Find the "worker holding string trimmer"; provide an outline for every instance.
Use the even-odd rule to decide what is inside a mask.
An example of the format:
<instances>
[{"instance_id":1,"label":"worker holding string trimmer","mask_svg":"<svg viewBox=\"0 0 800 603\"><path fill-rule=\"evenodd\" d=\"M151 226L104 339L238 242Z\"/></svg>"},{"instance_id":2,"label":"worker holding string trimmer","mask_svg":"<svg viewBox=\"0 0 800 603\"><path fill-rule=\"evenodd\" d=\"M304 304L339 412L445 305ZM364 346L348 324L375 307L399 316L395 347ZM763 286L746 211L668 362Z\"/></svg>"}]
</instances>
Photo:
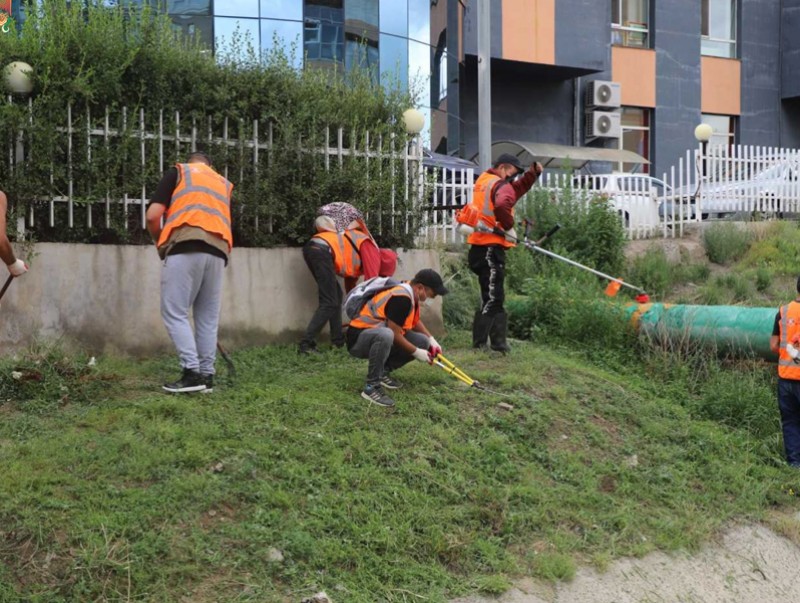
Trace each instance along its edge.
<instances>
[{"instance_id":1,"label":"worker holding string trimmer","mask_svg":"<svg viewBox=\"0 0 800 603\"><path fill-rule=\"evenodd\" d=\"M508 153L499 156L492 167L479 176L474 187L472 203L460 211L457 217L458 222L473 228L466 241L471 245L468 255L468 263L471 270L478 275L481 292L481 306L475 315L473 323L473 348L485 348L489 339L491 349L505 353L510 351L507 339L508 319L504 309L505 251L516 245L517 238L514 229L514 207L519 199L527 193L544 170L542 165L535 161L526 171L518 158ZM479 223L484 227L479 229L474 226Z\"/></svg>"}]
</instances>

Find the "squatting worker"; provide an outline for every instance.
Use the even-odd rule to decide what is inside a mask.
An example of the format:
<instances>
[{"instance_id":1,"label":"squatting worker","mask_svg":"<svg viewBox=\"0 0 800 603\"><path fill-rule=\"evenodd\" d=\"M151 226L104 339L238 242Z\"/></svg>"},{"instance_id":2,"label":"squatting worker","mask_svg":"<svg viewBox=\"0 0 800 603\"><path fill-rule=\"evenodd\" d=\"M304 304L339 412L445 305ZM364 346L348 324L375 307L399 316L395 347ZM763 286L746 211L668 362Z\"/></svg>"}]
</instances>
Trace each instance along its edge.
<instances>
[{"instance_id":1,"label":"squatting worker","mask_svg":"<svg viewBox=\"0 0 800 603\"><path fill-rule=\"evenodd\" d=\"M778 404L780 412L785 452L788 464L794 467L800 467L800 278L798 278L796 289L798 294L795 300L780 308L776 316L770 343L771 350L778 355Z\"/></svg>"},{"instance_id":2,"label":"squatting worker","mask_svg":"<svg viewBox=\"0 0 800 603\"><path fill-rule=\"evenodd\" d=\"M330 325L331 342L336 347L342 347L344 343L342 323L342 292L337 276L344 277L346 291L350 292L362 274L367 280L376 276L393 276L396 266L397 256L393 251L386 249L379 250L362 221L355 219L348 222L345 230L339 232L337 223L328 215L320 215L315 222L317 233L303 247L303 257L318 286L318 306L307 327L299 346L299 353L308 354L317 351L316 338L326 323Z\"/></svg>"},{"instance_id":3,"label":"squatting worker","mask_svg":"<svg viewBox=\"0 0 800 603\"><path fill-rule=\"evenodd\" d=\"M190 155L187 162L168 169L159 183L146 214L148 230L155 241L163 266L161 278L161 313L166 329L178 352L183 375L176 381L163 386L168 393L212 391L220 310L223 269L227 264L233 243L230 206L233 184L212 169L210 159L205 153L195 152ZM189 320L189 310L193 310L194 332ZM165 216L163 231L161 225L161 216Z\"/></svg>"},{"instance_id":4,"label":"squatting worker","mask_svg":"<svg viewBox=\"0 0 800 603\"><path fill-rule=\"evenodd\" d=\"M541 164L533 163L526 172L519 159L512 154L501 154L490 169L480 175L475 183L472 203L482 220L494 232L481 232L477 230L468 237L467 242L471 245L468 255L468 263L472 272L478 275L481 292L481 306L474 316L473 327L473 347L484 348L489 338L491 349L506 353L510 350L507 341L507 316L504 309L505 250L515 246L516 234L514 230L514 206L523 195L528 192L543 170Z\"/></svg>"},{"instance_id":5,"label":"squatting worker","mask_svg":"<svg viewBox=\"0 0 800 603\"><path fill-rule=\"evenodd\" d=\"M436 355L442 353L442 348L420 320L420 304L429 304L436 296L448 293L440 275L432 269L422 269L411 280L378 293L364 305L359 315L351 321L347 334L347 346L351 356L369 359L366 384L361 394L362 397L376 404L386 407L394 407L395 401L385 393L384 389L398 389L403 385L392 377L391 373L414 359L431 364Z\"/></svg>"},{"instance_id":6,"label":"squatting worker","mask_svg":"<svg viewBox=\"0 0 800 603\"><path fill-rule=\"evenodd\" d=\"M0 191L0 257L6 265L9 272L13 277L19 277L28 271L28 267L24 261L16 256L8 238L6 230L7 226L6 216L7 210L7 195L2 191Z\"/></svg>"}]
</instances>

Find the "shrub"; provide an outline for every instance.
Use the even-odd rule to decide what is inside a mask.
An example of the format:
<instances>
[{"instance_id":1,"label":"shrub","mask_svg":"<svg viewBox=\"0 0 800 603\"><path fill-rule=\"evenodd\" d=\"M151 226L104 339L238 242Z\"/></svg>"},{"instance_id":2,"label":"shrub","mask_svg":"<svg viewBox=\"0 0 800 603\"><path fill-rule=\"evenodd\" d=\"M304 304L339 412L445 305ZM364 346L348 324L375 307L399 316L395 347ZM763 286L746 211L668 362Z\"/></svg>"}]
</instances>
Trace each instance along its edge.
<instances>
[{"instance_id":1,"label":"shrub","mask_svg":"<svg viewBox=\"0 0 800 603\"><path fill-rule=\"evenodd\" d=\"M450 292L443 299L443 317L445 324L451 327L466 329L471 328L473 317L480 303L480 291L477 278L469 269L466 259L466 254L447 253L442 257L442 275Z\"/></svg>"},{"instance_id":2,"label":"shrub","mask_svg":"<svg viewBox=\"0 0 800 603\"><path fill-rule=\"evenodd\" d=\"M752 233L731 223L722 223L713 225L704 231L703 239L707 255L712 262L723 265L728 264L741 258L748 250L753 240Z\"/></svg>"},{"instance_id":3,"label":"shrub","mask_svg":"<svg viewBox=\"0 0 800 603\"><path fill-rule=\"evenodd\" d=\"M656 247L651 247L641 256L636 257L631 263L628 273L628 280L656 296L663 297L674 283L673 267L669 262L663 249Z\"/></svg>"},{"instance_id":4,"label":"shrub","mask_svg":"<svg viewBox=\"0 0 800 603\"><path fill-rule=\"evenodd\" d=\"M767 268L761 267L757 269L755 276L756 278L756 289L760 292L764 292L768 290L771 285L772 281L772 274Z\"/></svg>"},{"instance_id":5,"label":"shrub","mask_svg":"<svg viewBox=\"0 0 800 603\"><path fill-rule=\"evenodd\" d=\"M625 238L623 229L618 216L610 207L608 202L599 197L588 198L565 187L556 192L541 188L534 188L520 203L520 215L532 221L531 237L535 239L541 236L556 224L560 224L561 228L546 245L555 251L561 253L578 262L606 273L615 273L621 270L624 263L624 252Z\"/></svg>"},{"instance_id":6,"label":"shrub","mask_svg":"<svg viewBox=\"0 0 800 603\"><path fill-rule=\"evenodd\" d=\"M32 206L40 217L49 214L49 199L71 193L77 206L74 226L67 230L67 203L55 203L55 228L40 218L32 230L39 240L68 240L94 242L147 242L138 211L129 213L114 202L110 228L103 223L106 195L114 200L151 194L165 167L184 157L194 143L208 151L219 169L226 172L234 183L234 237L237 245L264 246L296 244L308 237L317 206L335 200L354 202L363 210L381 245L411 247L418 217L415 190L406 191L406 172L402 157L406 136L400 114L414 102L409 93L377 85L366 70L355 69L344 75L310 69L294 70L290 50L278 48L261 57L242 36L234 36L228 55L214 57L199 44L175 35L169 17L128 4L109 8L102 0L79 2L50 0L42 5L30 6L20 35L0 35L0 65L19 58L35 66L30 112L24 103L0 103L0 140L13 140L21 136L29 160L14 169L6 162L0 162L0 179L18 215L25 215ZM326 168L325 154L308 151L336 145L340 127L345 148L365 149L369 131L372 158L346 154ZM140 138L140 119L146 131L157 132L162 122L166 137L161 158L158 141ZM104 128L107 109L111 134L106 145L102 137L92 137L91 149L84 131ZM264 146L256 160L250 146L255 138ZM73 136L65 132L68 105L71 109ZM175 139L175 112L180 114L180 142Z\"/></svg>"}]
</instances>

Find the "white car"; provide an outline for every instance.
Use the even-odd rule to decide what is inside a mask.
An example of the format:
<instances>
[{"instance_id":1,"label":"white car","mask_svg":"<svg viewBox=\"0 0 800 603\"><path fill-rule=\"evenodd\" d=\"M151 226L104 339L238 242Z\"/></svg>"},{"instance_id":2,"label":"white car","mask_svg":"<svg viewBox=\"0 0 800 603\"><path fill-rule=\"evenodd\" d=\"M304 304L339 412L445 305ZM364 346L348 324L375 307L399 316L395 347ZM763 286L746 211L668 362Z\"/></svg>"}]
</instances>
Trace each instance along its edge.
<instances>
[{"instance_id":1,"label":"white car","mask_svg":"<svg viewBox=\"0 0 800 603\"><path fill-rule=\"evenodd\" d=\"M750 177L743 174L738 177L728 177L724 174L709 174L702 178L699 186L695 185L692 194L693 201L699 204L704 218L710 216L722 216L739 212L748 213L755 211L766 213L780 213L788 211L796 211L800 197L800 166L791 161L784 160L765 166Z\"/></svg>"},{"instance_id":2,"label":"white car","mask_svg":"<svg viewBox=\"0 0 800 603\"><path fill-rule=\"evenodd\" d=\"M640 231L646 231L658 227L665 215L671 215L671 201L673 197L673 190L664 181L646 174L612 173L573 178L573 187L589 191L608 199L612 206L618 213L625 228ZM691 207L685 205L682 219L689 219ZM677 214L676 218L681 216L681 206L676 205Z\"/></svg>"}]
</instances>

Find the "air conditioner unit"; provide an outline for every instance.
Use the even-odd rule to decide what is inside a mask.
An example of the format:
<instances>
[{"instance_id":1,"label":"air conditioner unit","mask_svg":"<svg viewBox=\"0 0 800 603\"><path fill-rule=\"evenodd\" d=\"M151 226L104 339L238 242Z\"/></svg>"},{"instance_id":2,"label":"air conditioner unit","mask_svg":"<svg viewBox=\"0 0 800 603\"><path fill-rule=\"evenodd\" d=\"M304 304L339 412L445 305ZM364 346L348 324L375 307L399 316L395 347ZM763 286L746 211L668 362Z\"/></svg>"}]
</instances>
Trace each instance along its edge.
<instances>
[{"instance_id":1,"label":"air conditioner unit","mask_svg":"<svg viewBox=\"0 0 800 603\"><path fill-rule=\"evenodd\" d=\"M587 87L587 96L586 103L588 107L609 108L618 108L621 104L621 85L616 82L598 80L590 81Z\"/></svg>"},{"instance_id":2,"label":"air conditioner unit","mask_svg":"<svg viewBox=\"0 0 800 603\"><path fill-rule=\"evenodd\" d=\"M590 111L586 113L586 134L587 138L597 138L601 137L610 138L620 138L621 134L621 129L620 114L615 112L595 110L597 111Z\"/></svg>"}]
</instances>

